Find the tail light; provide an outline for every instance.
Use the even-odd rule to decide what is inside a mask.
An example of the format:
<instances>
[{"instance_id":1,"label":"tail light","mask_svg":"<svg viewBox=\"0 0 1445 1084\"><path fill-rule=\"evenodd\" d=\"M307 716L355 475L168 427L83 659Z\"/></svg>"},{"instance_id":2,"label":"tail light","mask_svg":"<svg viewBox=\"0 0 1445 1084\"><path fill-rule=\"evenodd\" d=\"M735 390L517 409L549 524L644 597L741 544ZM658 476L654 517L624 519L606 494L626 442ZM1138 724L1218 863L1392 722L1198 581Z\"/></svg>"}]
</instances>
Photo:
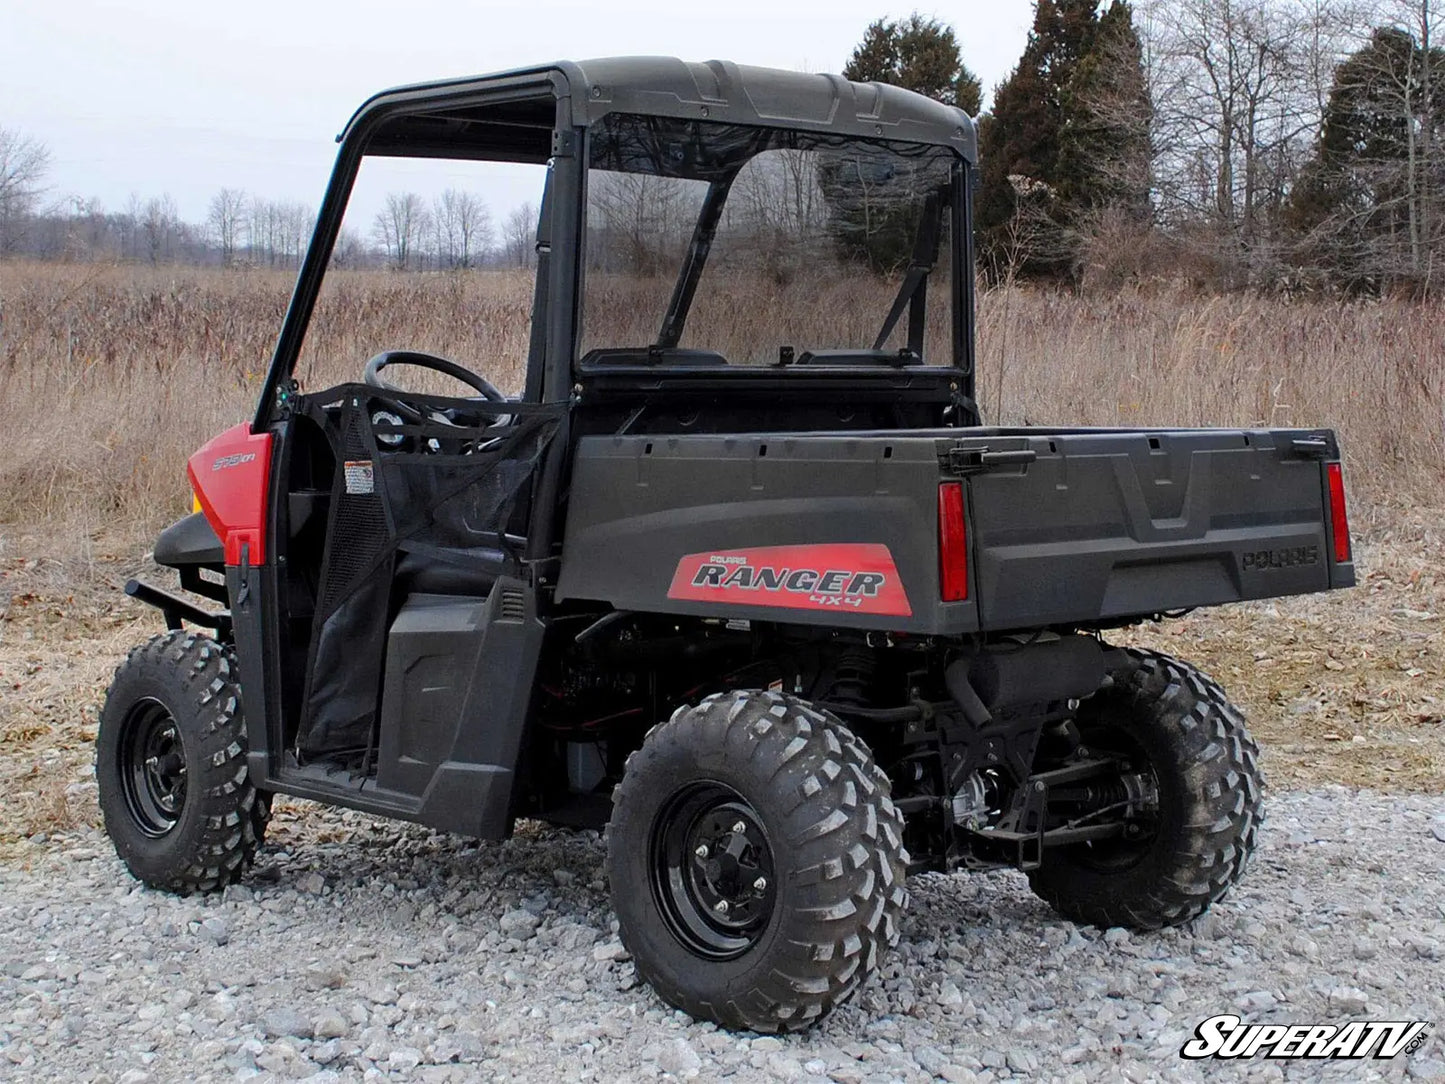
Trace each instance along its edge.
<instances>
[{"instance_id":1,"label":"tail light","mask_svg":"<svg viewBox=\"0 0 1445 1084\"><path fill-rule=\"evenodd\" d=\"M1345 494L1341 463L1331 462L1326 465L1328 483L1331 521L1333 541L1333 558L1336 563L1347 563L1351 561L1351 546Z\"/></svg>"},{"instance_id":2,"label":"tail light","mask_svg":"<svg viewBox=\"0 0 1445 1084\"><path fill-rule=\"evenodd\" d=\"M964 513L963 483L950 482L940 484L938 502L939 560L941 596L944 601L962 601L968 598L967 530Z\"/></svg>"}]
</instances>

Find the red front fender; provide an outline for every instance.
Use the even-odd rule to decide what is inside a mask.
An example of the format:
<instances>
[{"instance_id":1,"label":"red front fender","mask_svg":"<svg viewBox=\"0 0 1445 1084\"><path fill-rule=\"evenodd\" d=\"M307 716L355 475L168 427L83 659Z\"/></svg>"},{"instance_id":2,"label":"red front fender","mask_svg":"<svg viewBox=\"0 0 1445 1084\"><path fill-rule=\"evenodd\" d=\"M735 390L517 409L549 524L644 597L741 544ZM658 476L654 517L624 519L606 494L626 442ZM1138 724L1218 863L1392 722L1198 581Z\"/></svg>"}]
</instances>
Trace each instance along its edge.
<instances>
[{"instance_id":1,"label":"red front fender","mask_svg":"<svg viewBox=\"0 0 1445 1084\"><path fill-rule=\"evenodd\" d=\"M187 473L205 516L223 544L226 565L233 566L242 563L242 546L246 545L249 564L256 565L265 563L265 531L272 444L271 433L252 434L249 424L240 424L218 435L191 456L187 465Z\"/></svg>"}]
</instances>

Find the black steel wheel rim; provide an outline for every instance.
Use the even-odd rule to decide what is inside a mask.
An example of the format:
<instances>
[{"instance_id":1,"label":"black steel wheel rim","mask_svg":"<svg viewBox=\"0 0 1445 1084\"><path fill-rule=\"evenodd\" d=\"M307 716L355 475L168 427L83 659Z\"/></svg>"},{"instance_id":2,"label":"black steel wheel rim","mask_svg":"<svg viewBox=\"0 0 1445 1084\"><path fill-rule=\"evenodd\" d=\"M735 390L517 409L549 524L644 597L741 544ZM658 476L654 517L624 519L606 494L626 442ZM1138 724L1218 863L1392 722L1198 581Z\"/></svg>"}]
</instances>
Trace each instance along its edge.
<instances>
[{"instance_id":1,"label":"black steel wheel rim","mask_svg":"<svg viewBox=\"0 0 1445 1084\"><path fill-rule=\"evenodd\" d=\"M727 960L743 955L763 937L772 916L776 896L773 850L761 818L743 796L729 786L715 781L698 781L679 789L664 802L653 822L649 850L649 871L653 895L665 923L675 938L697 956L712 960Z\"/></svg>"},{"instance_id":2,"label":"black steel wheel rim","mask_svg":"<svg viewBox=\"0 0 1445 1084\"><path fill-rule=\"evenodd\" d=\"M148 837L159 838L169 833L180 820L186 797L186 771L184 747L180 729L170 711L159 701L147 698L137 702L126 715L120 736L119 765L122 788L128 809L137 827Z\"/></svg>"}]
</instances>

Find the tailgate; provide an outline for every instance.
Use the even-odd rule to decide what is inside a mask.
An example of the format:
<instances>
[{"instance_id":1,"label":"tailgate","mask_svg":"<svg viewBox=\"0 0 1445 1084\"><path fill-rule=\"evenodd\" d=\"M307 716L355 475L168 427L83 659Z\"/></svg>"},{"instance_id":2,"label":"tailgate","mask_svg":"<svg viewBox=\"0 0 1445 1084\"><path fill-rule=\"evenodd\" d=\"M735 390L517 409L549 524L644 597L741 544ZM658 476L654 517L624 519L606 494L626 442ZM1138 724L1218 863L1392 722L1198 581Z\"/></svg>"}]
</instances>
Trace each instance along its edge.
<instances>
[{"instance_id":1,"label":"tailgate","mask_svg":"<svg viewBox=\"0 0 1445 1084\"><path fill-rule=\"evenodd\" d=\"M946 471L967 479L975 590L983 629L1000 630L1140 616L1198 606L1311 592L1354 584L1353 565L1334 561L1325 463L1339 460L1334 434L1321 430L1027 431L960 439L940 449Z\"/></svg>"}]
</instances>

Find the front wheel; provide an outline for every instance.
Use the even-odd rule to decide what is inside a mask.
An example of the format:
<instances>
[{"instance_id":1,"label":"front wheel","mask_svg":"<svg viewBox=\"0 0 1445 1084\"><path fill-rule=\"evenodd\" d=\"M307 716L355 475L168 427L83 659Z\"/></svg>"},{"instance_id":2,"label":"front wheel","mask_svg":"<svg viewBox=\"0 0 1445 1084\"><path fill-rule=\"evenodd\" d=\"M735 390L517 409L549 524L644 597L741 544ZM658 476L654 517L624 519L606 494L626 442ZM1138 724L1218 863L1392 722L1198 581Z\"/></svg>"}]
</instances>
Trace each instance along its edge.
<instances>
[{"instance_id":1,"label":"front wheel","mask_svg":"<svg viewBox=\"0 0 1445 1084\"><path fill-rule=\"evenodd\" d=\"M133 651L117 670L101 713L97 739L96 770L100 806L107 832L132 875L152 886L181 894L217 890L238 880L256 856L269 815L269 798L252 787L247 774L245 732L231 651L209 638L177 630L157 637Z\"/></svg>"},{"instance_id":2,"label":"front wheel","mask_svg":"<svg viewBox=\"0 0 1445 1084\"><path fill-rule=\"evenodd\" d=\"M877 967L883 952L896 943L907 898L901 817L889 798L891 785L865 746L838 720L796 699L769 692L743 691L713 695L654 729L630 760L615 794L606 863L621 936L640 973L666 1002L693 1015L733 1028L776 1033L806 1027L846 999Z\"/></svg>"},{"instance_id":3,"label":"front wheel","mask_svg":"<svg viewBox=\"0 0 1445 1084\"><path fill-rule=\"evenodd\" d=\"M1188 664L1162 654L1131 649L1135 669L1082 704L1076 723L1089 749L1123 757L1133 778L1145 778L1158 803L1152 816L1130 827L1136 835L1051 848L1028 877L1032 890L1065 917L1092 925L1155 929L1188 921L1222 898L1244 873L1263 817L1262 782L1257 763L1258 749L1241 715L1217 684Z\"/></svg>"}]
</instances>

